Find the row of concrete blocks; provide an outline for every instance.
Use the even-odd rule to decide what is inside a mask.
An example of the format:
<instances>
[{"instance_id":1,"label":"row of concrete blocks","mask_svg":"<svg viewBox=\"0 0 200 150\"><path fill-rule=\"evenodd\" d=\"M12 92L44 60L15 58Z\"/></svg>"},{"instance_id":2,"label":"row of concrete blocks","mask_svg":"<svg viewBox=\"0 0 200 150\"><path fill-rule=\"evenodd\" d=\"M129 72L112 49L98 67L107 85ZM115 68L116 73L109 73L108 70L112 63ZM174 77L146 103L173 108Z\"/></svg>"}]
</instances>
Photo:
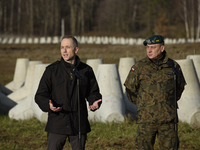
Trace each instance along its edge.
<instances>
[{"instance_id":1,"label":"row of concrete blocks","mask_svg":"<svg viewBox=\"0 0 200 150\"><path fill-rule=\"evenodd\" d=\"M124 86L122 85L124 82L129 72L131 67L135 62L135 58L121 58L119 63L119 67L115 64L103 64L103 59L88 59L87 64L91 66L95 73L100 89L102 96L103 103L100 109L95 112L91 112L88 108L89 113L88 117L90 121L107 122L123 122L125 117L128 113L132 115L133 118L135 118L137 113L135 105L129 101L126 95ZM41 77L45 69L48 64L44 64L40 61L28 61L28 59L18 59L16 65L15 71L14 78L12 82L6 85L6 87L13 90L14 92L7 96L7 101L14 101L18 104L14 106L9 110L9 117L13 119L19 120L23 120L35 117L42 122L47 122L47 113L42 112L39 108L34 101L34 96L38 86ZM179 107L178 112L179 120L189 123L191 127L200 127L200 87L199 83L200 75L200 55L188 55L186 59L178 60L177 61L180 65L187 83L187 84L181 98L178 102ZM22 83L19 83L19 79L25 79L20 81ZM25 81L25 83L21 88L21 86ZM19 64L21 60L21 66ZM18 87L16 86L18 83Z\"/></svg>"},{"instance_id":2,"label":"row of concrete blocks","mask_svg":"<svg viewBox=\"0 0 200 150\"><path fill-rule=\"evenodd\" d=\"M97 36L98 37L92 36L75 36L80 44L110 44L129 45L142 45L145 39L141 38L133 38L115 37L111 37L105 36L101 37ZM56 44L60 43L61 37L57 36L53 36L55 37L28 37L30 38L22 37L23 38L18 37L14 38L15 37L0 37L0 43L3 44L43 44ZM189 43L200 42L200 39L195 39L197 40L191 39L189 39L187 40L183 38L179 38L178 40L174 38L175 39L169 38L165 38L165 44L174 44Z\"/></svg>"}]
</instances>

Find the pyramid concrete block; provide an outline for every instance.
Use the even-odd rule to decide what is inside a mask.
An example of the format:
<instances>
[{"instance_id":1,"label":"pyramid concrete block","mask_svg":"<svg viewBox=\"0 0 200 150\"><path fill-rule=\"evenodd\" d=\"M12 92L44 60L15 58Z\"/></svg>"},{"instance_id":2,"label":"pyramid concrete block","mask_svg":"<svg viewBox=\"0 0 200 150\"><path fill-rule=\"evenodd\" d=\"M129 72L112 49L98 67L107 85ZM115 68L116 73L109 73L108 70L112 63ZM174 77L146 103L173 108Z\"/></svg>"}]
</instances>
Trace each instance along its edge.
<instances>
[{"instance_id":1,"label":"pyramid concrete block","mask_svg":"<svg viewBox=\"0 0 200 150\"><path fill-rule=\"evenodd\" d=\"M29 37L27 41L28 44L32 44L33 42L33 38L31 37Z\"/></svg>"},{"instance_id":2,"label":"pyramid concrete block","mask_svg":"<svg viewBox=\"0 0 200 150\"><path fill-rule=\"evenodd\" d=\"M48 44L52 43L52 41L51 37L47 37L46 43L48 43Z\"/></svg>"},{"instance_id":3,"label":"pyramid concrete block","mask_svg":"<svg viewBox=\"0 0 200 150\"><path fill-rule=\"evenodd\" d=\"M8 40L8 37L4 37L2 41L2 44L7 44Z\"/></svg>"},{"instance_id":4,"label":"pyramid concrete block","mask_svg":"<svg viewBox=\"0 0 200 150\"><path fill-rule=\"evenodd\" d=\"M35 117L41 122L47 122L48 114L47 112L43 112L35 102L35 99L34 99L37 89L39 85L40 80L46 68L49 64L38 64L37 66L36 64L34 78L33 82L33 86L32 89L33 95L31 103L32 103L32 108L34 117Z\"/></svg>"},{"instance_id":5,"label":"pyramid concrete block","mask_svg":"<svg viewBox=\"0 0 200 150\"><path fill-rule=\"evenodd\" d=\"M14 38L12 37L11 36L8 40L8 44L12 44L14 42Z\"/></svg>"},{"instance_id":6,"label":"pyramid concrete block","mask_svg":"<svg viewBox=\"0 0 200 150\"><path fill-rule=\"evenodd\" d=\"M27 96L24 100L21 101L14 107L9 111L9 116L11 119L20 120L26 120L32 118L34 116L40 120L41 122L45 122L47 121L47 113L42 112L40 109L38 110L37 111L38 107L34 100L34 97L41 77L47 64L36 64L35 67L33 81L31 94ZM45 116L46 116L46 119L41 120L41 118L38 118L38 116L39 114Z\"/></svg>"},{"instance_id":7,"label":"pyramid concrete block","mask_svg":"<svg viewBox=\"0 0 200 150\"><path fill-rule=\"evenodd\" d=\"M128 115L130 113L132 118L134 118L135 120L137 113L137 109L136 105L129 101L128 97L127 96L125 88L124 83L130 71L132 66L134 65L136 61L134 57L127 57L123 58L120 58L119 65L119 73L122 86L122 88L124 96L124 100L126 108L126 114Z\"/></svg>"},{"instance_id":8,"label":"pyramid concrete block","mask_svg":"<svg viewBox=\"0 0 200 150\"><path fill-rule=\"evenodd\" d=\"M199 128L200 126L200 89L198 81L198 79L193 62L191 59L186 59L182 60L177 60L177 61L180 65L184 76L187 84L185 87L185 89L182 94L181 98L178 102L178 108L179 106L178 112L178 116L180 121L187 122L191 127L195 128Z\"/></svg>"},{"instance_id":9,"label":"pyramid concrete block","mask_svg":"<svg viewBox=\"0 0 200 150\"><path fill-rule=\"evenodd\" d=\"M16 63L14 75L13 81L12 81L4 86L13 91L15 91L21 87L25 81L26 76L27 72L27 71L29 60L28 58L18 58L16 61Z\"/></svg>"},{"instance_id":10,"label":"pyramid concrete block","mask_svg":"<svg viewBox=\"0 0 200 150\"><path fill-rule=\"evenodd\" d=\"M9 98L18 103L22 100L26 98L27 96L31 94L32 85L33 83L33 79L35 67L36 64L41 64L44 62L40 61L29 61L27 72L24 86L20 88L12 93L8 95Z\"/></svg>"},{"instance_id":11,"label":"pyramid concrete block","mask_svg":"<svg viewBox=\"0 0 200 150\"><path fill-rule=\"evenodd\" d=\"M125 110L125 106L123 98L123 94L122 90L121 83L118 70L116 64L100 64L97 71L97 80L99 85L100 91L102 95L102 102L103 100L101 107L95 113L95 121L106 122L123 122L124 120Z\"/></svg>"},{"instance_id":12,"label":"pyramid concrete block","mask_svg":"<svg viewBox=\"0 0 200 150\"><path fill-rule=\"evenodd\" d=\"M16 38L14 43L17 44L21 43L20 42L20 38L18 37Z\"/></svg>"},{"instance_id":13,"label":"pyramid concrete block","mask_svg":"<svg viewBox=\"0 0 200 150\"><path fill-rule=\"evenodd\" d=\"M194 65L197 75L199 81L200 83L200 55L187 55L186 59L192 59L194 64Z\"/></svg>"},{"instance_id":14,"label":"pyramid concrete block","mask_svg":"<svg viewBox=\"0 0 200 150\"><path fill-rule=\"evenodd\" d=\"M20 120L24 120L29 119L33 117L33 112L31 108L31 97L30 95L28 96L23 100L21 101L15 106L11 109L10 108L9 114L8 114L11 119Z\"/></svg>"},{"instance_id":15,"label":"pyramid concrete block","mask_svg":"<svg viewBox=\"0 0 200 150\"><path fill-rule=\"evenodd\" d=\"M46 38L45 37L41 37L40 40L40 44L45 44L46 42Z\"/></svg>"},{"instance_id":16,"label":"pyramid concrete block","mask_svg":"<svg viewBox=\"0 0 200 150\"><path fill-rule=\"evenodd\" d=\"M55 44L59 43L60 41L59 42L59 37L58 36L54 36L52 40L52 43Z\"/></svg>"},{"instance_id":17,"label":"pyramid concrete block","mask_svg":"<svg viewBox=\"0 0 200 150\"><path fill-rule=\"evenodd\" d=\"M21 44L26 44L27 42L25 37L24 36L21 40Z\"/></svg>"},{"instance_id":18,"label":"pyramid concrete block","mask_svg":"<svg viewBox=\"0 0 200 150\"><path fill-rule=\"evenodd\" d=\"M92 67L93 70L96 77L98 66L99 64L103 64L103 59L87 59L86 64L87 64Z\"/></svg>"},{"instance_id":19,"label":"pyramid concrete block","mask_svg":"<svg viewBox=\"0 0 200 150\"><path fill-rule=\"evenodd\" d=\"M33 40L34 45L35 44L38 44L39 42L39 38L37 37L36 36Z\"/></svg>"}]
</instances>

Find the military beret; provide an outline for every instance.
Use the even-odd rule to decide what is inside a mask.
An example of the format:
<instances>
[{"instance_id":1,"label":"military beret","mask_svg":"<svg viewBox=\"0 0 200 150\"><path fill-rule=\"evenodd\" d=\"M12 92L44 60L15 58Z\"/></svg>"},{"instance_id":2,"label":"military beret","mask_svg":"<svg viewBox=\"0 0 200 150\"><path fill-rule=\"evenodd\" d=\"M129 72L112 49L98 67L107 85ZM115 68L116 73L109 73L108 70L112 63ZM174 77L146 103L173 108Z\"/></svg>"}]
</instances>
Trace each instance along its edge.
<instances>
[{"instance_id":1,"label":"military beret","mask_svg":"<svg viewBox=\"0 0 200 150\"><path fill-rule=\"evenodd\" d=\"M164 40L163 36L159 35L152 35L152 36L148 38L143 42L144 46L146 46L148 44L154 44L163 43L164 45Z\"/></svg>"}]
</instances>

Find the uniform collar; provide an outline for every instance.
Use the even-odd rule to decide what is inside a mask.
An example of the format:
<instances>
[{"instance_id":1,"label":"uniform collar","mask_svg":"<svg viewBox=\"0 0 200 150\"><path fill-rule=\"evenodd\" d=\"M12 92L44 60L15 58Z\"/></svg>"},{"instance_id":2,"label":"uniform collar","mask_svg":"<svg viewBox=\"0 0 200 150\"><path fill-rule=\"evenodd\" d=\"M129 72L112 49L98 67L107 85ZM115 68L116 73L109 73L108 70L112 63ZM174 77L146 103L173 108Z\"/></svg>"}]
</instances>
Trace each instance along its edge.
<instances>
[{"instance_id":1,"label":"uniform collar","mask_svg":"<svg viewBox=\"0 0 200 150\"><path fill-rule=\"evenodd\" d=\"M168 67L167 60L168 62L168 58L169 59L166 51L164 51L163 54L164 54L163 57L158 60L153 60L152 62L152 60L147 57L149 56L146 57L146 61L151 67L156 69L156 68L160 67L158 68Z\"/></svg>"},{"instance_id":2,"label":"uniform collar","mask_svg":"<svg viewBox=\"0 0 200 150\"><path fill-rule=\"evenodd\" d=\"M158 59L149 59L147 55L146 59L149 63L153 63L157 65L161 65L167 63L168 59L168 56L166 51L163 51L162 56Z\"/></svg>"}]
</instances>

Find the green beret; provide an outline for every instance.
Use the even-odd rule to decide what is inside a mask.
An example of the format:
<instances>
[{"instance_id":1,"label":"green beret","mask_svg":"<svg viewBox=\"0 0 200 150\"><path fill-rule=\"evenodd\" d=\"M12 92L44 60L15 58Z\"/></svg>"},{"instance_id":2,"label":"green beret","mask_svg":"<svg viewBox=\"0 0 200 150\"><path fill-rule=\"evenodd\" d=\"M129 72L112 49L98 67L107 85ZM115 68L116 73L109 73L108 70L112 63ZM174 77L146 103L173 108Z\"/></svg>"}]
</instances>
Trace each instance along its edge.
<instances>
[{"instance_id":1,"label":"green beret","mask_svg":"<svg viewBox=\"0 0 200 150\"><path fill-rule=\"evenodd\" d=\"M164 40L163 36L159 35L152 35L152 36L148 38L143 42L144 46L146 46L148 44L154 44L163 43L164 45Z\"/></svg>"}]
</instances>

